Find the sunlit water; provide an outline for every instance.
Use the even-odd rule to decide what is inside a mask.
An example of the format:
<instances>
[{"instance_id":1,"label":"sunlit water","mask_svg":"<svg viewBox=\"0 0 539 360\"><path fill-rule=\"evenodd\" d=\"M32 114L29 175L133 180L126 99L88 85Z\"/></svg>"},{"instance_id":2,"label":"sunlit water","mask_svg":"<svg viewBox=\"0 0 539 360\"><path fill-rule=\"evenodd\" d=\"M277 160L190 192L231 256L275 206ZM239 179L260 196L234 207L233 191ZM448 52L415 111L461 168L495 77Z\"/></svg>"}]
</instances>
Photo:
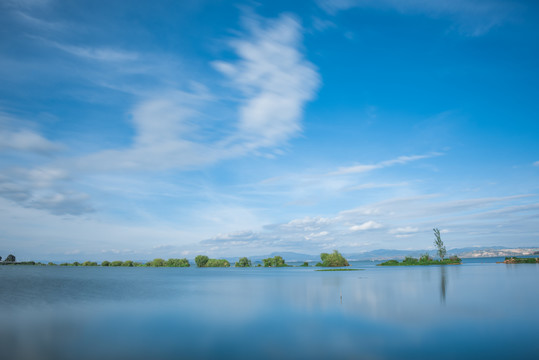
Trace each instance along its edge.
<instances>
[{"instance_id":1,"label":"sunlit water","mask_svg":"<svg viewBox=\"0 0 539 360\"><path fill-rule=\"evenodd\" d=\"M286 359L377 359L536 358L539 351L539 264L504 265L488 260L483 263L468 261L459 266L376 267L371 263L354 263L352 267L366 269L362 271L338 272L318 272L313 268L198 269L194 268L117 268L30 266L0 266L0 356L12 359L179 359L223 358Z\"/></svg>"}]
</instances>

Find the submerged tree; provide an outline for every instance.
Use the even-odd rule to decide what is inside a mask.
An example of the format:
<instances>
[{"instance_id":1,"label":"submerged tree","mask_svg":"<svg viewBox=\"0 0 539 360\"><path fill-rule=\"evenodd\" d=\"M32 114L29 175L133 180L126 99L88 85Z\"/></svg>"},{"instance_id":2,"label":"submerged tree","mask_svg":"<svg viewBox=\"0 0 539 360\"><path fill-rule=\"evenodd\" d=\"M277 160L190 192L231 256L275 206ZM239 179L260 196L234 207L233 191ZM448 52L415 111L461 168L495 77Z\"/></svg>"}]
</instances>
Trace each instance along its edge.
<instances>
[{"instance_id":1,"label":"submerged tree","mask_svg":"<svg viewBox=\"0 0 539 360\"><path fill-rule=\"evenodd\" d=\"M265 267L287 267L288 265L286 264L284 259L280 256L274 256L273 258L269 258L263 259L264 268Z\"/></svg>"},{"instance_id":2,"label":"submerged tree","mask_svg":"<svg viewBox=\"0 0 539 360\"><path fill-rule=\"evenodd\" d=\"M349 266L349 264L347 260L336 250L334 250L334 252L330 254L327 253L323 253L320 255L322 262L317 264L316 266L329 267L340 267Z\"/></svg>"},{"instance_id":3,"label":"submerged tree","mask_svg":"<svg viewBox=\"0 0 539 360\"><path fill-rule=\"evenodd\" d=\"M235 263L235 267L251 267L251 259L250 261L247 257L243 257L239 259L238 262Z\"/></svg>"},{"instance_id":4,"label":"submerged tree","mask_svg":"<svg viewBox=\"0 0 539 360\"><path fill-rule=\"evenodd\" d=\"M443 261L444 258L447 252L444 244L442 240L441 239L440 232L438 228L435 228L433 229L435 237L434 245L436 246L437 250L437 252L442 261Z\"/></svg>"},{"instance_id":5,"label":"submerged tree","mask_svg":"<svg viewBox=\"0 0 539 360\"><path fill-rule=\"evenodd\" d=\"M206 265L209 260L208 256L203 255L199 255L195 257L195 262L198 268L199 267L205 267Z\"/></svg>"}]
</instances>

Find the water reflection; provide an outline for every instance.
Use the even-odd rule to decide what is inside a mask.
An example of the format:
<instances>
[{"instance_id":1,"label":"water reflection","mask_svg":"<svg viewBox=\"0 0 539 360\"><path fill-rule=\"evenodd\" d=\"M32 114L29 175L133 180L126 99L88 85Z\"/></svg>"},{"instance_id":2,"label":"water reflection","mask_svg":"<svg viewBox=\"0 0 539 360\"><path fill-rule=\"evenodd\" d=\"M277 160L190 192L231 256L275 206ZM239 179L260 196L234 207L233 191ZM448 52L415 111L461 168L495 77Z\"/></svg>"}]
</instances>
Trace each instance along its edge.
<instances>
[{"instance_id":1,"label":"water reflection","mask_svg":"<svg viewBox=\"0 0 539 360\"><path fill-rule=\"evenodd\" d=\"M444 306L445 305L446 299L446 287L447 283L446 274L446 270L445 266L440 266L440 272L441 276L440 285L440 296L441 302Z\"/></svg>"},{"instance_id":2,"label":"water reflection","mask_svg":"<svg viewBox=\"0 0 539 360\"><path fill-rule=\"evenodd\" d=\"M287 268L281 269L217 269L210 271L195 269L161 269L21 268L5 268L0 270L0 283L6 291L0 298L0 324L11 324L0 328L0 349L10 349L10 359L109 359L246 358L269 359L276 358L315 359L336 358L419 359L460 359L485 357L489 359L527 357L539 350L539 335L534 327L539 318L539 309L536 305L539 287L528 285L537 281L537 267L520 267L518 272L495 264L478 266L369 268L360 272L317 272L312 269ZM447 291L451 291L451 300L446 303Z\"/></svg>"}]
</instances>

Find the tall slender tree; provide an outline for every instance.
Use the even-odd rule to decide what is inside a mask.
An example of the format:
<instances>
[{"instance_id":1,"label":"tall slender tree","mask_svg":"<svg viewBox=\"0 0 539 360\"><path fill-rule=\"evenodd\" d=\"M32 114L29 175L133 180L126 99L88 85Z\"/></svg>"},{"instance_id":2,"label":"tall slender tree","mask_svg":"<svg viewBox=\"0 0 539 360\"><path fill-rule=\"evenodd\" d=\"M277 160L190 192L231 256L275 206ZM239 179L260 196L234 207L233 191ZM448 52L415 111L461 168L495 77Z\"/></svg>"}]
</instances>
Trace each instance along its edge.
<instances>
[{"instance_id":1,"label":"tall slender tree","mask_svg":"<svg viewBox=\"0 0 539 360\"><path fill-rule=\"evenodd\" d=\"M434 231L435 239L434 244L437 248L437 252L442 261L443 260L447 252L444 244L442 240L441 239L440 232L438 228L434 228L433 231Z\"/></svg>"}]
</instances>

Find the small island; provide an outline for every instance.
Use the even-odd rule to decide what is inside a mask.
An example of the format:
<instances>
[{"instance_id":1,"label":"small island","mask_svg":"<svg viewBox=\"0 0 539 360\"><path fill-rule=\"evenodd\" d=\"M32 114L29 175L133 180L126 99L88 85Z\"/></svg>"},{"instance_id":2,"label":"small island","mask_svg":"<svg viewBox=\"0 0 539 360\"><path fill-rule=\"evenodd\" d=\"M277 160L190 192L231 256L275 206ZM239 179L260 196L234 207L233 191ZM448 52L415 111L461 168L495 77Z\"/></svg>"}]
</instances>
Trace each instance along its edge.
<instances>
[{"instance_id":1,"label":"small island","mask_svg":"<svg viewBox=\"0 0 539 360\"><path fill-rule=\"evenodd\" d=\"M394 260L389 260L385 262L379 264L376 266L413 266L420 265L418 266L433 265L458 265L462 263L462 260L457 256L452 256L447 259L444 259L447 251L443 242L441 238L440 232L438 228L434 228L433 231L434 231L435 239L434 244L437 249L437 253L440 258L439 260L432 259L428 253L428 252L423 255L418 259L411 257L407 257L401 262Z\"/></svg>"},{"instance_id":2,"label":"small island","mask_svg":"<svg viewBox=\"0 0 539 360\"><path fill-rule=\"evenodd\" d=\"M539 263L539 257L522 258L514 257L506 257L503 263L508 264L535 264Z\"/></svg>"},{"instance_id":3,"label":"small island","mask_svg":"<svg viewBox=\"0 0 539 360\"><path fill-rule=\"evenodd\" d=\"M322 262L317 263L316 266L323 267L342 267L349 266L349 264L347 260L336 250L335 250L330 254L326 253L322 253L320 256Z\"/></svg>"}]
</instances>

